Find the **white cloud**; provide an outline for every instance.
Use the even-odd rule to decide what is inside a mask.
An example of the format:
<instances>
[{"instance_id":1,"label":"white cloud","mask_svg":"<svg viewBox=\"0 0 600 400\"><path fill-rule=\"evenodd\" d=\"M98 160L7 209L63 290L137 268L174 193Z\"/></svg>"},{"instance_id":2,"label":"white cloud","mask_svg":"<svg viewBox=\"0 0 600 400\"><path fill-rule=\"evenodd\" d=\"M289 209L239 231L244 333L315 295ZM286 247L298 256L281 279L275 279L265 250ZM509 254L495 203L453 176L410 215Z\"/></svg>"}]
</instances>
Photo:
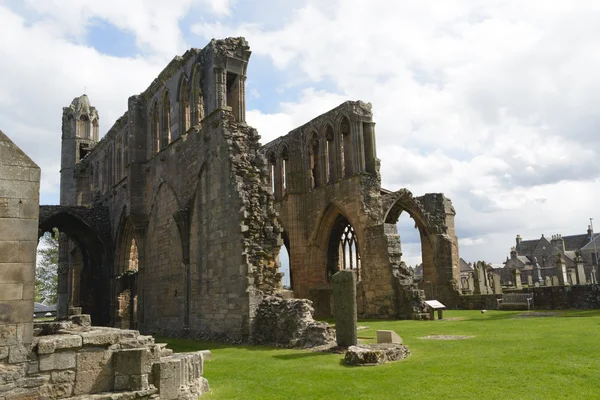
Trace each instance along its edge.
<instances>
[{"instance_id":1,"label":"white cloud","mask_svg":"<svg viewBox=\"0 0 600 400\"><path fill-rule=\"evenodd\" d=\"M451 198L457 212L456 224L461 240L461 256L468 260L483 259L496 263L504 258L518 233L525 238L554 233L571 234L584 232L589 217L596 213L600 181L600 163L597 158L600 93L600 45L599 2L579 0L555 2L503 0L484 2L468 0L390 2L386 0L279 1L258 0L249 4L236 0L108 1L26 1L19 14L0 4L0 22L6 35L0 36L0 58L11 62L0 62L0 127L43 168L43 194L57 194L61 109L86 88L92 102L100 111L102 133L126 110L128 97L145 89L172 57L189 47L184 34L189 30L197 34L196 48L212 37L245 35L254 54L270 58L288 82L275 92L289 99L289 92L298 91L297 98L281 102L276 112L267 114L259 109L248 110L247 120L258 129L266 143L345 101L361 99L372 103L384 186L393 190L407 186L415 195L441 191ZM98 18L134 36L139 52L128 57L110 57L87 45L87 33ZM415 261L418 244L403 246L406 258ZM192 26L179 26L195 16L202 19ZM261 100L268 96L257 82Z\"/></svg>"}]
</instances>

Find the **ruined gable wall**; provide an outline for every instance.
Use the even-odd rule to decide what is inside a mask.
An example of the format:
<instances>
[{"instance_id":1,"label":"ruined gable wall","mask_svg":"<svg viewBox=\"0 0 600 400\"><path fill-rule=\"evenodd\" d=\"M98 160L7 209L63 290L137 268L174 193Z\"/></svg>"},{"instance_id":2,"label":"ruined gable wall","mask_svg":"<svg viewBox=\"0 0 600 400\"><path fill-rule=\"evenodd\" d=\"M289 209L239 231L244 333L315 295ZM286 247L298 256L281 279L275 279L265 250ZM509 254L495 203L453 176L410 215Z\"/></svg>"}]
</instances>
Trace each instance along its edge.
<instances>
[{"instance_id":1,"label":"ruined gable wall","mask_svg":"<svg viewBox=\"0 0 600 400\"><path fill-rule=\"evenodd\" d=\"M350 221L357 235L361 256L361 280L358 285L359 312L393 314L394 304L391 267L375 256L381 248L387 252L387 243L376 243L378 236L368 231L369 227L381 224L382 216L378 163L374 149L374 132L370 105L360 102L347 102L266 145L261 150L269 162L275 156L276 207L290 241L290 257L294 297L314 298L317 314L323 315L326 310L322 309L316 294L310 289L329 286L326 273L328 239L337 214L342 214ZM315 160L319 165L316 179L319 184L312 188L315 177L311 170L315 161L311 159L311 140L314 134L319 140L319 152ZM290 159L287 165L285 194L281 188L280 171L283 167L281 161L282 150L287 147ZM343 138L341 121L343 117L348 118L351 143L345 142L350 151L341 151ZM327 140L326 134L328 124L333 128L334 140L326 144L336 146L335 154L325 147ZM327 182L326 168L335 168L338 178L332 182ZM341 170L351 169L351 174L340 175ZM364 305L370 302L373 310L366 310ZM337 159L335 163L328 162L332 155ZM329 305L325 299L322 307L326 309ZM351 162L347 165L345 160L349 155Z\"/></svg>"},{"instance_id":2,"label":"ruined gable wall","mask_svg":"<svg viewBox=\"0 0 600 400\"><path fill-rule=\"evenodd\" d=\"M26 156L5 134L0 131L0 360L15 363L25 361L29 346L32 341L32 322L35 282L35 267L38 232L40 168Z\"/></svg>"}]
</instances>

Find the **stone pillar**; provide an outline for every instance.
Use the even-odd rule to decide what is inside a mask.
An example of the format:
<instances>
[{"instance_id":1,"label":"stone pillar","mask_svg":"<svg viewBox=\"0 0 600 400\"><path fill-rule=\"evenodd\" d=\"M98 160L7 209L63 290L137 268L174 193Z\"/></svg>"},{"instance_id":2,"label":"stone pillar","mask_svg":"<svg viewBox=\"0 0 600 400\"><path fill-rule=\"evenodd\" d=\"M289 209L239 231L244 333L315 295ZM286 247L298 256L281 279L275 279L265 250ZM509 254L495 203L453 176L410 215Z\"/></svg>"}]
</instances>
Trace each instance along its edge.
<instances>
[{"instance_id":1,"label":"stone pillar","mask_svg":"<svg viewBox=\"0 0 600 400\"><path fill-rule=\"evenodd\" d=\"M341 270L334 274L332 278L332 284L334 304L334 313L336 333L337 346L349 346L357 344L357 315L356 292L356 279L354 271L350 270Z\"/></svg>"},{"instance_id":2,"label":"stone pillar","mask_svg":"<svg viewBox=\"0 0 600 400\"><path fill-rule=\"evenodd\" d=\"M0 131L0 361L8 359L9 364L26 361L29 346L32 342L33 326L33 309L35 285L35 267L38 236L40 168L24 154L5 134Z\"/></svg>"},{"instance_id":3,"label":"stone pillar","mask_svg":"<svg viewBox=\"0 0 600 400\"><path fill-rule=\"evenodd\" d=\"M576 273L575 268L570 268L568 271L569 284L572 285L577 285L577 277Z\"/></svg>"},{"instance_id":4,"label":"stone pillar","mask_svg":"<svg viewBox=\"0 0 600 400\"><path fill-rule=\"evenodd\" d=\"M522 287L521 277L521 273L520 270L516 269L514 269L513 272L513 276L515 284L515 286L517 289L521 289Z\"/></svg>"},{"instance_id":5,"label":"stone pillar","mask_svg":"<svg viewBox=\"0 0 600 400\"><path fill-rule=\"evenodd\" d=\"M587 284L587 280L586 278L583 260L579 254L575 259L576 265L577 284L582 285L583 285Z\"/></svg>"},{"instance_id":6,"label":"stone pillar","mask_svg":"<svg viewBox=\"0 0 600 400\"><path fill-rule=\"evenodd\" d=\"M558 278L559 285L569 285L568 281L566 265L561 253L558 253L556 257L556 271L555 273Z\"/></svg>"}]
</instances>

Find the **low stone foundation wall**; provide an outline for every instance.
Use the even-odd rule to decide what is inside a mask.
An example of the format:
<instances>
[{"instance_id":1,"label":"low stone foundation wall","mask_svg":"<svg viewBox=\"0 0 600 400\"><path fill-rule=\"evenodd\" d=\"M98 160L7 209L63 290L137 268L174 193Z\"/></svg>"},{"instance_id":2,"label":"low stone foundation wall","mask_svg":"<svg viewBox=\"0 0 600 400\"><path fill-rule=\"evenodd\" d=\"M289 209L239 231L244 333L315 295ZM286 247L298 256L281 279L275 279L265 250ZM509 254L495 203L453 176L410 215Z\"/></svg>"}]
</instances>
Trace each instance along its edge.
<instances>
[{"instance_id":1,"label":"low stone foundation wall","mask_svg":"<svg viewBox=\"0 0 600 400\"><path fill-rule=\"evenodd\" d=\"M591 309L600 308L600 285L595 284L593 285L585 285L563 286L545 287L529 288L523 289L523 292L534 292L534 309Z\"/></svg>"},{"instance_id":2,"label":"low stone foundation wall","mask_svg":"<svg viewBox=\"0 0 600 400\"><path fill-rule=\"evenodd\" d=\"M75 397L87 398L188 400L196 399L209 388L203 375L203 356L201 352L173 354L165 345L155 343L153 337L142 335L137 331L92 326L73 323L73 319L89 321L89 316L71 316L71 320L39 324L34 330L39 336L33 337L33 343L22 361L13 362L5 357L0 360L0 400L17 399L59 399Z\"/></svg>"}]
</instances>

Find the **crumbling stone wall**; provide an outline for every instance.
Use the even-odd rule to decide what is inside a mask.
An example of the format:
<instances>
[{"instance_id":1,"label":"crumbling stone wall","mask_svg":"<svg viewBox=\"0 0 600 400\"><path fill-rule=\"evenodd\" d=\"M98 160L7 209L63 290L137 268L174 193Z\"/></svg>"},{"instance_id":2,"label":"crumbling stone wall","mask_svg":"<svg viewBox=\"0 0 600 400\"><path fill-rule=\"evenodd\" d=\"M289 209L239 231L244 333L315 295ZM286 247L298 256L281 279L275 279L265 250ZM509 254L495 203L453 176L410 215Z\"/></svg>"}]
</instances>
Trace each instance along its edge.
<instances>
[{"instance_id":1,"label":"crumbling stone wall","mask_svg":"<svg viewBox=\"0 0 600 400\"><path fill-rule=\"evenodd\" d=\"M40 168L16 146L4 133L0 130L0 362L7 362L12 364L21 363L26 360L29 347L32 342L32 323L35 282L35 267L38 229Z\"/></svg>"}]
</instances>

